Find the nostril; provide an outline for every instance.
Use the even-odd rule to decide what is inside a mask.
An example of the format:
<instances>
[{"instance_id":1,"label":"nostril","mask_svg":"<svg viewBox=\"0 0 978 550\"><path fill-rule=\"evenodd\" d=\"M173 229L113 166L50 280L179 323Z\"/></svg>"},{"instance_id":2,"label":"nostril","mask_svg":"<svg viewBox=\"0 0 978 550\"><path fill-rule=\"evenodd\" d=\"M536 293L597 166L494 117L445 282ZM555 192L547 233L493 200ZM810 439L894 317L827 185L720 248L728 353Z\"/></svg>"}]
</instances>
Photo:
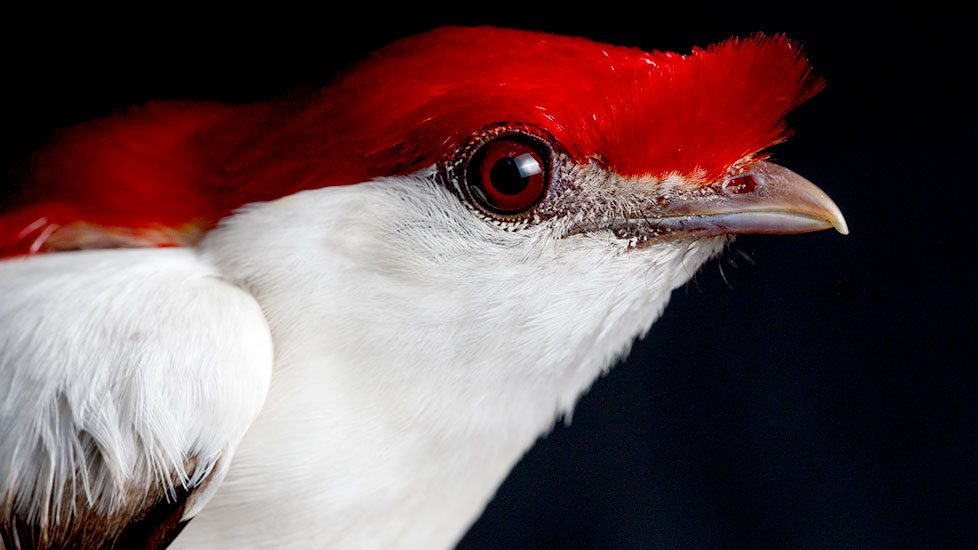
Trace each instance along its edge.
<instances>
[{"instance_id":1,"label":"nostril","mask_svg":"<svg viewBox=\"0 0 978 550\"><path fill-rule=\"evenodd\" d=\"M756 178L750 174L746 174L728 180L722 185L725 192L736 194L749 193L754 191L759 184Z\"/></svg>"}]
</instances>

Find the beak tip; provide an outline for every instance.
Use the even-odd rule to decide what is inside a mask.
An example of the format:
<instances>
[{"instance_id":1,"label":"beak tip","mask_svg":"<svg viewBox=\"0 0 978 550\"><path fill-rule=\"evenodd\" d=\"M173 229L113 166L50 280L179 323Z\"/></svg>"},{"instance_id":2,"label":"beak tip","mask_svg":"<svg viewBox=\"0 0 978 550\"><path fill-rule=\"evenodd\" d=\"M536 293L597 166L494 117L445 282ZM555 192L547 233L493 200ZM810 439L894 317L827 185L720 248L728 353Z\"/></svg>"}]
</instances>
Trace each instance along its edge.
<instances>
[{"instance_id":1,"label":"beak tip","mask_svg":"<svg viewBox=\"0 0 978 550\"><path fill-rule=\"evenodd\" d=\"M828 200L831 205L828 214L828 220L836 231L842 235L849 235L849 229L846 221L843 215L837 206L829 198Z\"/></svg>"},{"instance_id":2,"label":"beak tip","mask_svg":"<svg viewBox=\"0 0 978 550\"><path fill-rule=\"evenodd\" d=\"M849 230L847 224L844 218L840 216L833 224L833 227L842 235L849 235Z\"/></svg>"}]
</instances>

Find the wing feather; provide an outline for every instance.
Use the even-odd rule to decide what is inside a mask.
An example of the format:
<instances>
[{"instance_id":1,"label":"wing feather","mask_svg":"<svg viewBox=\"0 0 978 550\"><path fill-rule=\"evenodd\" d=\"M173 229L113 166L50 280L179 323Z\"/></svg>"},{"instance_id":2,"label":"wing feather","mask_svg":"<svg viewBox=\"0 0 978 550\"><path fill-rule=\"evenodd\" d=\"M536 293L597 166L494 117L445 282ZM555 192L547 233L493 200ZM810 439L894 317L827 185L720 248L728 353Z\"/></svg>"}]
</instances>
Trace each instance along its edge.
<instances>
[{"instance_id":1,"label":"wing feather","mask_svg":"<svg viewBox=\"0 0 978 550\"><path fill-rule=\"evenodd\" d=\"M247 292L227 282L192 249L121 249L70 252L0 261L0 539L10 548L117 547L164 547L216 490L245 431L262 407L273 367L271 336L260 307Z\"/></svg>"}]
</instances>

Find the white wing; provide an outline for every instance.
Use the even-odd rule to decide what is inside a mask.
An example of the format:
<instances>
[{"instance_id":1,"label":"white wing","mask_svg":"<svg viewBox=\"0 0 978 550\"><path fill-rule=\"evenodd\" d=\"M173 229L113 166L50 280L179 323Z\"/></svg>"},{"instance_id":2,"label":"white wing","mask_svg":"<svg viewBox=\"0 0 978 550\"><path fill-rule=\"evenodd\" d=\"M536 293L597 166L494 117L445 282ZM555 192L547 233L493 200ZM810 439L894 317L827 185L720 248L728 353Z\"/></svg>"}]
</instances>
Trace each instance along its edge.
<instances>
[{"instance_id":1,"label":"white wing","mask_svg":"<svg viewBox=\"0 0 978 550\"><path fill-rule=\"evenodd\" d=\"M264 402L272 369L272 339L260 307L248 293L228 283L192 249L119 249L60 253L0 261L0 547L108 547L165 546L215 491L230 463L232 453Z\"/></svg>"}]
</instances>

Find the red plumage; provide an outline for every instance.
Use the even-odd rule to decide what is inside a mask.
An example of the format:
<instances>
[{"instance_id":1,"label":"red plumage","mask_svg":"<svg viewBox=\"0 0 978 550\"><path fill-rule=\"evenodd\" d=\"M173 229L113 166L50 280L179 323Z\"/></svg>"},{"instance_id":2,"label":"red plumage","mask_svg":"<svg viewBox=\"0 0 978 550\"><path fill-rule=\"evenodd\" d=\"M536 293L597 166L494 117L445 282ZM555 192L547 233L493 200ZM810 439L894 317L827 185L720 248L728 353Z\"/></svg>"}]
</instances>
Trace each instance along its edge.
<instances>
[{"instance_id":1,"label":"red plumage","mask_svg":"<svg viewBox=\"0 0 978 550\"><path fill-rule=\"evenodd\" d=\"M168 246L192 244L219 219L245 203L274 199L304 189L356 183L380 176L406 174L438 162L470 134L491 123L510 121L537 125L552 133L578 162L596 161L621 174L661 176L675 171L701 183L721 177L736 163L749 160L786 136L785 114L820 89L797 45L781 36L734 39L685 56L602 44L579 38L485 27L440 29L384 47L338 81L305 100L237 106L210 103L158 102L63 131L51 146L36 155L25 195L0 216L0 257L51 249L110 246Z\"/></svg>"}]
</instances>

